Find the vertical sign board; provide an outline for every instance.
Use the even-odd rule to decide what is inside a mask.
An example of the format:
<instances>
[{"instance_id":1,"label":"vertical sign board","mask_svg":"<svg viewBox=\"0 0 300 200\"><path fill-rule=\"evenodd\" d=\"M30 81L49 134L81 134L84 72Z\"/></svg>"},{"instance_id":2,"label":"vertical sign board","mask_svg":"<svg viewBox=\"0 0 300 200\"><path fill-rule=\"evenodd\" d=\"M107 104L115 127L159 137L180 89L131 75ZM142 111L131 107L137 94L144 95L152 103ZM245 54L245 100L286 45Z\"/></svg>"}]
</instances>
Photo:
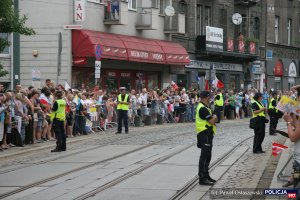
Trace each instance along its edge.
<instances>
[{"instance_id":1,"label":"vertical sign board","mask_svg":"<svg viewBox=\"0 0 300 200\"><path fill-rule=\"evenodd\" d=\"M77 22L83 22L85 19L85 0L74 0L74 21Z\"/></svg>"},{"instance_id":2,"label":"vertical sign board","mask_svg":"<svg viewBox=\"0 0 300 200\"><path fill-rule=\"evenodd\" d=\"M100 74L101 72L100 73L101 67L101 61L95 61L95 79L100 78Z\"/></svg>"}]
</instances>

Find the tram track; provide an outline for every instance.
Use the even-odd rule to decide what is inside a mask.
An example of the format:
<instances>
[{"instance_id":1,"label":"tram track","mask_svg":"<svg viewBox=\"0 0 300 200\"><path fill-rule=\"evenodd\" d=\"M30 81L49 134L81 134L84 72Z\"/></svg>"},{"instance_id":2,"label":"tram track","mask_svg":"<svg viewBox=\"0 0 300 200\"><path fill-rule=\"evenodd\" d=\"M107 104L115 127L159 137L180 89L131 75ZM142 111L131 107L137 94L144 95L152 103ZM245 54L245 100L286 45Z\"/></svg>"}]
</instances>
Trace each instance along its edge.
<instances>
[{"instance_id":1,"label":"tram track","mask_svg":"<svg viewBox=\"0 0 300 200\"><path fill-rule=\"evenodd\" d=\"M185 196L194 188L199 184L199 178L197 174L196 176L187 183L171 197L170 196L169 200L179 200L183 198ZM212 171L217 167L225 160L231 155L244 143L249 140L253 138L255 136L251 136L251 137L246 138L240 142L227 152L220 158L211 164L209 171L211 172Z\"/></svg>"},{"instance_id":2,"label":"tram track","mask_svg":"<svg viewBox=\"0 0 300 200\"><path fill-rule=\"evenodd\" d=\"M125 156L135 152L137 152L150 147L169 140L174 139L174 137L178 137L190 134L192 134L190 130L183 132L179 134L175 134L171 136L167 137L163 139L160 138L155 141L153 141L148 144L127 152L122 154L117 155L107 159L102 160L83 166L63 173L50 177L44 179L25 186L21 187L17 189L0 195L0 199L3 199L27 190L38 186L42 184L46 183L76 172L90 168L94 166L100 165L106 162ZM138 169L134 170L131 171L124 175L113 180L102 186L101 187L103 191L103 188L108 188L127 178L144 170L150 167L179 153L190 147L195 145L196 144L192 144L187 147L183 148L165 156L145 165ZM63 158L78 154L78 152L74 153L72 153L65 156L60 156L56 158L50 159L46 161L35 163L31 166L41 164L57 160ZM79 153L83 153L97 149L110 145L110 143L107 144L96 147L95 147L88 149L85 151ZM26 167L30 167L30 166L26 166Z\"/></svg>"}]
</instances>

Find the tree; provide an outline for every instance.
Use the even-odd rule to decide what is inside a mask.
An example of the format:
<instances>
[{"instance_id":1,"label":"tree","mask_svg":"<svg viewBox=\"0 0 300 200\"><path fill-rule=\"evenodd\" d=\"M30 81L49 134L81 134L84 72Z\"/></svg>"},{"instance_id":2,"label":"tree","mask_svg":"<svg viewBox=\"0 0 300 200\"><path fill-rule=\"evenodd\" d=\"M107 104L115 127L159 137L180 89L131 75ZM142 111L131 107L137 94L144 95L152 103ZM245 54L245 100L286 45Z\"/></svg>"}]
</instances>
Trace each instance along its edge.
<instances>
[{"instance_id":1,"label":"tree","mask_svg":"<svg viewBox=\"0 0 300 200\"><path fill-rule=\"evenodd\" d=\"M0 13L0 33L9 33L7 34L14 33L18 33L24 35L31 35L35 34L34 30L25 26L25 23L28 18L24 15L20 17L19 18L19 13L14 11L13 2L13 0L1 0ZM6 47L10 45L10 42L6 39L8 38L1 38L0 36L0 52L2 52L5 48ZM8 73L3 67L0 62L0 77L6 76Z\"/></svg>"}]
</instances>

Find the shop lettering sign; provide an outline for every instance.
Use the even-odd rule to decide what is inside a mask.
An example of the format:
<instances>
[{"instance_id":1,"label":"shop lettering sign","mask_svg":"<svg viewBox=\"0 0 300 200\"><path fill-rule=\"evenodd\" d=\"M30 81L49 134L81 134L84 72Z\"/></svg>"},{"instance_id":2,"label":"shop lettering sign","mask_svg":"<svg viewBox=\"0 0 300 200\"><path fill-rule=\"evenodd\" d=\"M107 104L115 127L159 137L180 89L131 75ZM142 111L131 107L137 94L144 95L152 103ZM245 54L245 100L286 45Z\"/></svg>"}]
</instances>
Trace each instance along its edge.
<instances>
[{"instance_id":1,"label":"shop lettering sign","mask_svg":"<svg viewBox=\"0 0 300 200\"><path fill-rule=\"evenodd\" d=\"M85 0L74 0L74 21L77 22L83 22L85 19Z\"/></svg>"},{"instance_id":2,"label":"shop lettering sign","mask_svg":"<svg viewBox=\"0 0 300 200\"><path fill-rule=\"evenodd\" d=\"M161 54L153 53L152 56L154 60L163 60L163 55Z\"/></svg>"},{"instance_id":3,"label":"shop lettering sign","mask_svg":"<svg viewBox=\"0 0 300 200\"><path fill-rule=\"evenodd\" d=\"M218 70L231 71L243 71L243 68L241 64L225 63L212 62L204 61L195 60L191 60L189 65L184 66L187 68L204 69L210 69L211 64L213 67L214 65L214 69Z\"/></svg>"},{"instance_id":4,"label":"shop lettering sign","mask_svg":"<svg viewBox=\"0 0 300 200\"><path fill-rule=\"evenodd\" d=\"M130 52L130 56L133 57L145 59L148 59L149 55L147 52L144 52L132 50Z\"/></svg>"},{"instance_id":5,"label":"shop lettering sign","mask_svg":"<svg viewBox=\"0 0 300 200\"><path fill-rule=\"evenodd\" d=\"M108 76L111 77L115 77L116 75L116 73L114 72L108 72Z\"/></svg>"},{"instance_id":6,"label":"shop lettering sign","mask_svg":"<svg viewBox=\"0 0 300 200\"><path fill-rule=\"evenodd\" d=\"M223 29L221 28L206 26L206 41L221 43L223 44Z\"/></svg>"},{"instance_id":7,"label":"shop lettering sign","mask_svg":"<svg viewBox=\"0 0 300 200\"><path fill-rule=\"evenodd\" d=\"M289 69L289 77L296 77L297 75L296 66L294 62L292 62L291 64L290 62Z\"/></svg>"},{"instance_id":8,"label":"shop lettering sign","mask_svg":"<svg viewBox=\"0 0 300 200\"><path fill-rule=\"evenodd\" d=\"M121 77L130 77L130 73L121 73Z\"/></svg>"}]
</instances>

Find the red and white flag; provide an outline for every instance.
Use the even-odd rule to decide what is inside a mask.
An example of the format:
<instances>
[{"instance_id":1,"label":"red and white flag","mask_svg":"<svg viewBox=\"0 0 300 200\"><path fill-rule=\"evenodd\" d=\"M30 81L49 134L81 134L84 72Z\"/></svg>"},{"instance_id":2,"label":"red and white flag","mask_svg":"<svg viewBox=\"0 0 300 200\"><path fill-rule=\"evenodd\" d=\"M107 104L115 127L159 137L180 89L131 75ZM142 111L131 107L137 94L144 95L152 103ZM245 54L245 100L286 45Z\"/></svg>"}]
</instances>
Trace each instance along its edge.
<instances>
[{"instance_id":1,"label":"red and white flag","mask_svg":"<svg viewBox=\"0 0 300 200\"><path fill-rule=\"evenodd\" d=\"M279 155L279 153L283 151L283 149L289 148L287 146L277 143L273 142L272 145L272 155L275 156Z\"/></svg>"},{"instance_id":2,"label":"red and white flag","mask_svg":"<svg viewBox=\"0 0 300 200\"><path fill-rule=\"evenodd\" d=\"M171 86L174 90L178 90L179 87L178 86L174 81L171 81Z\"/></svg>"},{"instance_id":3,"label":"red and white flag","mask_svg":"<svg viewBox=\"0 0 300 200\"><path fill-rule=\"evenodd\" d=\"M224 84L215 76L215 80L212 81L212 83L215 87L219 89L224 88Z\"/></svg>"}]
</instances>

